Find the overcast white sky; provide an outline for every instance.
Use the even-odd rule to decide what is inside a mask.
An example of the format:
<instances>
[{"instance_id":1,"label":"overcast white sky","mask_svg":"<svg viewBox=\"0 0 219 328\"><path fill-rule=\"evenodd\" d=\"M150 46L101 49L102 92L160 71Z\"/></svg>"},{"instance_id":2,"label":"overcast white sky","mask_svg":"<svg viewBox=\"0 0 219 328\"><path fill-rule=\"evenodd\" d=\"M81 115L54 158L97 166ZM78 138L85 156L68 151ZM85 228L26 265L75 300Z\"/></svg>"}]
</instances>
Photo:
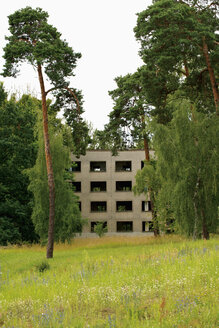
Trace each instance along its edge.
<instances>
[{"instance_id":1,"label":"overcast white sky","mask_svg":"<svg viewBox=\"0 0 219 328\"><path fill-rule=\"evenodd\" d=\"M75 71L76 76L71 79L71 86L82 90L84 98L85 119L93 124L94 128L103 129L104 124L108 122L108 115L112 108L113 104L111 99L108 95L108 90L113 90L116 86L114 78L128 73L132 73L143 63L138 55L139 46L134 37L133 28L135 27L137 18L136 13L140 12L145 9L151 4L151 0L42 0L7 0L1 2L0 21L0 71L2 72L4 61L2 57L3 53L2 49L5 44L4 36L9 34L7 16L22 8L29 6L33 8L39 7L48 12L49 16L48 22L56 27L63 37L76 52L82 52L82 57L78 62L77 68ZM40 98L37 76L33 69L27 65L23 65L20 76L15 79L0 77L8 91L17 91L22 94L28 90Z\"/></svg>"}]
</instances>

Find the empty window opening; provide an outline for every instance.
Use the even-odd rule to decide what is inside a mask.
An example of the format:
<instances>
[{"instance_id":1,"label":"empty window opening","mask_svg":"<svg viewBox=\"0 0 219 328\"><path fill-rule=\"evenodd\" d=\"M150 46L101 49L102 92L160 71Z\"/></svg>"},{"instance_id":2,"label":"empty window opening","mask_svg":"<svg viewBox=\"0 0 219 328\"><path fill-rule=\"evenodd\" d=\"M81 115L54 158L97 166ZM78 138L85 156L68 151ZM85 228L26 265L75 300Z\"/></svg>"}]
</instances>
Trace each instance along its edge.
<instances>
[{"instance_id":1,"label":"empty window opening","mask_svg":"<svg viewBox=\"0 0 219 328\"><path fill-rule=\"evenodd\" d=\"M75 161L73 162L72 163L72 167L71 165L70 171L75 172L81 172L81 161Z\"/></svg>"},{"instance_id":2,"label":"empty window opening","mask_svg":"<svg viewBox=\"0 0 219 328\"><path fill-rule=\"evenodd\" d=\"M81 210L81 201L78 201L78 205L80 212Z\"/></svg>"},{"instance_id":3,"label":"empty window opening","mask_svg":"<svg viewBox=\"0 0 219 328\"><path fill-rule=\"evenodd\" d=\"M117 221L117 232L133 232L133 222L131 221Z\"/></svg>"},{"instance_id":4,"label":"empty window opening","mask_svg":"<svg viewBox=\"0 0 219 328\"><path fill-rule=\"evenodd\" d=\"M96 182L91 182L90 184L90 188L91 192L102 192L106 191L106 182L102 181L94 181Z\"/></svg>"},{"instance_id":5,"label":"empty window opening","mask_svg":"<svg viewBox=\"0 0 219 328\"><path fill-rule=\"evenodd\" d=\"M99 162L90 162L90 171L93 172L106 172L106 163L105 161L101 161Z\"/></svg>"},{"instance_id":6,"label":"empty window opening","mask_svg":"<svg viewBox=\"0 0 219 328\"><path fill-rule=\"evenodd\" d=\"M116 173L117 172L122 172L131 171L132 169L131 165L131 161L116 161L115 166Z\"/></svg>"},{"instance_id":7,"label":"empty window opening","mask_svg":"<svg viewBox=\"0 0 219 328\"><path fill-rule=\"evenodd\" d=\"M81 192L81 182L74 182L76 181L72 182L72 185L74 192Z\"/></svg>"},{"instance_id":8,"label":"empty window opening","mask_svg":"<svg viewBox=\"0 0 219 328\"><path fill-rule=\"evenodd\" d=\"M107 227L107 221L103 221L105 222L101 221L94 221L96 222L91 222L91 232L95 232L94 229L96 225L100 222L102 223L103 222L103 228Z\"/></svg>"},{"instance_id":9,"label":"empty window opening","mask_svg":"<svg viewBox=\"0 0 219 328\"><path fill-rule=\"evenodd\" d=\"M142 211L144 212L151 211L151 201L142 201Z\"/></svg>"},{"instance_id":10,"label":"empty window opening","mask_svg":"<svg viewBox=\"0 0 219 328\"><path fill-rule=\"evenodd\" d=\"M132 187L132 181L116 181L116 191L131 191Z\"/></svg>"},{"instance_id":11,"label":"empty window opening","mask_svg":"<svg viewBox=\"0 0 219 328\"><path fill-rule=\"evenodd\" d=\"M120 212L132 211L132 201L117 201L116 204L116 209L119 213Z\"/></svg>"},{"instance_id":12,"label":"empty window opening","mask_svg":"<svg viewBox=\"0 0 219 328\"><path fill-rule=\"evenodd\" d=\"M91 212L106 212L107 210L107 202L91 202Z\"/></svg>"},{"instance_id":13,"label":"empty window opening","mask_svg":"<svg viewBox=\"0 0 219 328\"><path fill-rule=\"evenodd\" d=\"M142 232L153 232L153 222L151 221L143 221L142 224Z\"/></svg>"}]
</instances>

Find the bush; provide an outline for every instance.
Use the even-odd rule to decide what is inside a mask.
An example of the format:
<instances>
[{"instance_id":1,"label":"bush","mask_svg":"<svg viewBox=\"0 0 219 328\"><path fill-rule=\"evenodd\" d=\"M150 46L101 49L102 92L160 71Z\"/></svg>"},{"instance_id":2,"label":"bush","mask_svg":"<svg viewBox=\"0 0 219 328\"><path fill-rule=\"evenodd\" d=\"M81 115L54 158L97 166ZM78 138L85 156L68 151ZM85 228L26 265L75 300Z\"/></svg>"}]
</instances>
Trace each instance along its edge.
<instances>
[{"instance_id":1,"label":"bush","mask_svg":"<svg viewBox=\"0 0 219 328\"><path fill-rule=\"evenodd\" d=\"M50 269L50 267L49 263L45 260L42 261L42 262L36 265L36 269L40 272L43 272Z\"/></svg>"},{"instance_id":2,"label":"bush","mask_svg":"<svg viewBox=\"0 0 219 328\"><path fill-rule=\"evenodd\" d=\"M97 222L96 226L94 227L94 231L99 237L103 237L104 235L108 230L106 226L104 228L104 222Z\"/></svg>"}]
</instances>

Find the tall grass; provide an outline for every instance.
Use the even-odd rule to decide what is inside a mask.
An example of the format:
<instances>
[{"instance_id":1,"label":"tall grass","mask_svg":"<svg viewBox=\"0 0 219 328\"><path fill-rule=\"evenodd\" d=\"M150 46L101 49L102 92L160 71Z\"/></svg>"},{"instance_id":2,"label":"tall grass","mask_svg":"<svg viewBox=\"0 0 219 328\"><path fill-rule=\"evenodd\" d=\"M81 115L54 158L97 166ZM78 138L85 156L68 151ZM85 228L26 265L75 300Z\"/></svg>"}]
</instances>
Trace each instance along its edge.
<instances>
[{"instance_id":1,"label":"tall grass","mask_svg":"<svg viewBox=\"0 0 219 328\"><path fill-rule=\"evenodd\" d=\"M0 249L0 263L1 267L0 284L0 327L10 328L29 327L94 327L98 328L127 327L161 327L172 328L197 327L210 328L219 327L219 241L215 238L208 241L191 241L173 236L158 238L125 238L75 239L71 245L55 245L55 258L45 263L45 249L37 245L32 247L12 247Z\"/></svg>"}]
</instances>

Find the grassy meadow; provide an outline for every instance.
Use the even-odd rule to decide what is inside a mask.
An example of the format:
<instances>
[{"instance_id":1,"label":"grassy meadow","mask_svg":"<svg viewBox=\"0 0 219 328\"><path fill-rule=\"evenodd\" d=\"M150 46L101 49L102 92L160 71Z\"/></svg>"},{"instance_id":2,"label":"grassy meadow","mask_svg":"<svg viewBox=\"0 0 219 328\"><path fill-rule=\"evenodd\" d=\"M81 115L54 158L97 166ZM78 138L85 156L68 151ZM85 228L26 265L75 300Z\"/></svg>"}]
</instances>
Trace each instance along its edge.
<instances>
[{"instance_id":1,"label":"grassy meadow","mask_svg":"<svg viewBox=\"0 0 219 328\"><path fill-rule=\"evenodd\" d=\"M127 327L134 328L143 327L154 328L158 327L169 328L199 327L208 328L214 328L219 327L219 238L213 238L208 241L191 241L175 236L167 236L158 238L149 237L113 238L106 237L99 239L75 239L71 245L56 245L53 259L44 262L46 250L38 245L30 247L29 246L0 248L0 327L8 328L33 327L45 327L82 328L86 327L99 328Z\"/></svg>"}]
</instances>

